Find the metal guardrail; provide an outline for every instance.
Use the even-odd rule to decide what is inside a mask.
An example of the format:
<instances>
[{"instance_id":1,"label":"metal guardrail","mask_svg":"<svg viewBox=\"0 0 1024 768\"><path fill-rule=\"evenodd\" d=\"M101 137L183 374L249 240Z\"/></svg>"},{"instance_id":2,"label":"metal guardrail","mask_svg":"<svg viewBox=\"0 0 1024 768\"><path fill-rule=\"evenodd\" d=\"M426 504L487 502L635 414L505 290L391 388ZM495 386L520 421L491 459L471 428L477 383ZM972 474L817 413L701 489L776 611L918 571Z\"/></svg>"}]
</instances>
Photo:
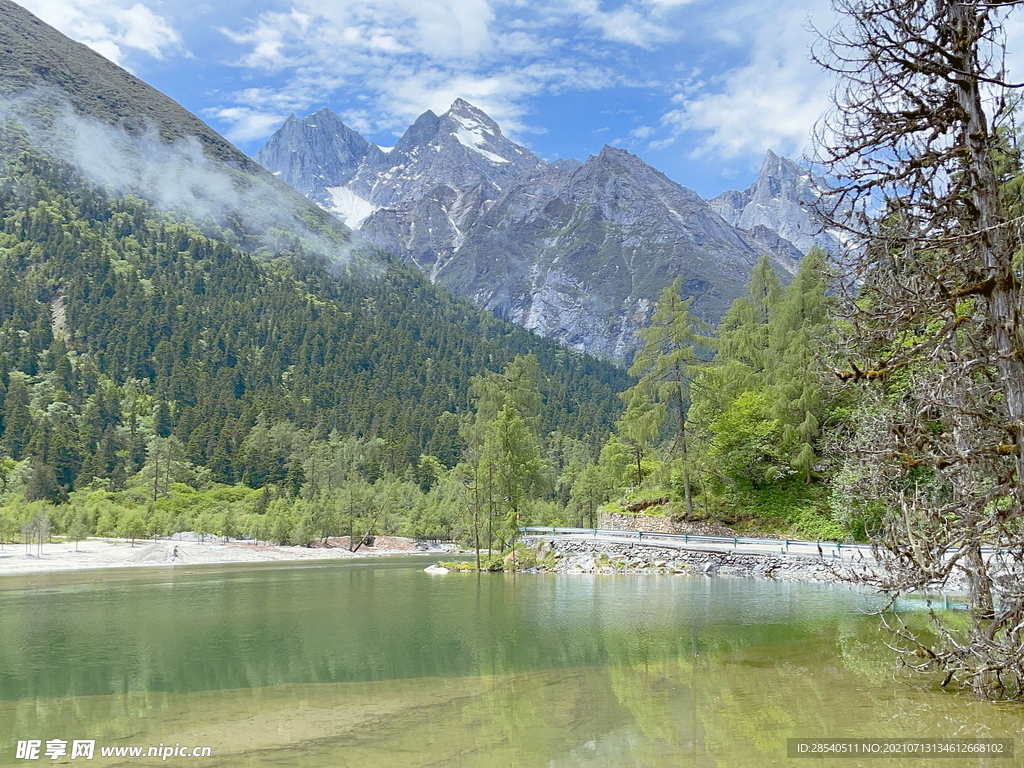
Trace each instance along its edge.
<instances>
[{"instance_id":1,"label":"metal guardrail","mask_svg":"<svg viewBox=\"0 0 1024 768\"><path fill-rule=\"evenodd\" d=\"M805 541L782 539L764 539L744 537L725 537L690 534L678 534L640 531L533 526L528 526L520 529L525 534L583 537L591 536L595 539L602 536L624 539L635 539L638 543L662 540L681 542L685 545L691 543L707 546L715 544L726 545L738 550L741 545L757 546L771 549L780 553L806 554L826 556L830 554L834 558L848 557L855 553L871 555L871 546L838 542Z\"/></svg>"}]
</instances>

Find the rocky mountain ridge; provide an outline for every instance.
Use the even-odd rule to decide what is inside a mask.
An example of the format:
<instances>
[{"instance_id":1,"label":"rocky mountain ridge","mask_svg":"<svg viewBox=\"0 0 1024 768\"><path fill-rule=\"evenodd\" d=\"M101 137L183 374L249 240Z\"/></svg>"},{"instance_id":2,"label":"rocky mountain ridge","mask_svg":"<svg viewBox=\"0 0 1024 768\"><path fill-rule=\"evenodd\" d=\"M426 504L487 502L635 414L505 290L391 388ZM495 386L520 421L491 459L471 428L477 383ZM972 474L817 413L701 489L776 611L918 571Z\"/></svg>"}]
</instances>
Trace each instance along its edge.
<instances>
[{"instance_id":1,"label":"rocky mountain ridge","mask_svg":"<svg viewBox=\"0 0 1024 768\"><path fill-rule=\"evenodd\" d=\"M499 126L482 111L460 98L440 117L429 111L420 116L391 149L372 145L326 108L301 120L292 116L253 158L357 230L369 241L415 264L433 280L486 309L577 350L628 363L639 344L636 332L648 322L655 301L664 287L680 276L698 314L715 323L745 286L752 264L767 251L783 271L791 271L809 246L823 244L832 251L828 237L815 239L810 216L803 206L814 197L817 182L796 164L769 152L757 182L749 189L707 201L626 151L609 146L587 160L549 163L504 137Z\"/></svg>"},{"instance_id":2,"label":"rocky mountain ridge","mask_svg":"<svg viewBox=\"0 0 1024 768\"><path fill-rule=\"evenodd\" d=\"M834 255L838 255L840 243L836 235L822 229L814 220L810 210L827 188L806 169L768 150L755 183L744 191L727 191L709 201L711 208L730 224L745 230L754 231L761 227L790 242L803 253L816 246Z\"/></svg>"}]
</instances>

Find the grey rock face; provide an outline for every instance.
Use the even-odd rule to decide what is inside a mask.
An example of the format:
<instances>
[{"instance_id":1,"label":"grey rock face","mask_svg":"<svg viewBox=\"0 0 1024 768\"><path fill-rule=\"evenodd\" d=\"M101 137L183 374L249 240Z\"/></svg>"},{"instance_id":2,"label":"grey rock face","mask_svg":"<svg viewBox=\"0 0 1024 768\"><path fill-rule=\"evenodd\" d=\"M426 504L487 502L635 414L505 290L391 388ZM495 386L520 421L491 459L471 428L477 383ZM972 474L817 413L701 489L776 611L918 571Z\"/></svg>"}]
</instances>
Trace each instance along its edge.
<instances>
[{"instance_id":1,"label":"grey rock face","mask_svg":"<svg viewBox=\"0 0 1024 768\"><path fill-rule=\"evenodd\" d=\"M254 159L297 190L321 202L325 186L342 184L350 180L368 154L382 156L383 152L347 126L330 110L325 108L299 121L292 115L267 143L255 153Z\"/></svg>"},{"instance_id":2,"label":"grey rock face","mask_svg":"<svg viewBox=\"0 0 1024 768\"><path fill-rule=\"evenodd\" d=\"M471 296L479 305L571 347L616 360L629 360L639 344L635 332L647 324L654 304L663 288L681 274L686 295L695 297L694 309L704 317L717 319L742 290L758 252L740 230L728 225L695 193L675 183L628 152L608 147L574 171L551 167L510 186L488 210L455 253L436 273L436 279L459 294Z\"/></svg>"},{"instance_id":3,"label":"grey rock face","mask_svg":"<svg viewBox=\"0 0 1024 768\"><path fill-rule=\"evenodd\" d=\"M640 344L635 332L647 324L658 295L678 276L682 276L685 295L694 297L694 310L709 321L717 321L744 287L754 262L763 251L772 255L783 270L793 271L803 252L770 222L791 232L800 228L793 211L807 216L794 201L812 193L794 164L770 154L775 163L749 191L724 195L709 203L624 150L608 147L586 161L544 162L528 150L506 139L492 118L461 99L446 114L423 113L389 152L369 144L326 109L301 121L290 118L255 158L360 231L366 239L415 263L435 281L503 317L576 349L627 363ZM756 220L755 210L774 212L774 219Z\"/></svg>"},{"instance_id":4,"label":"grey rock face","mask_svg":"<svg viewBox=\"0 0 1024 768\"><path fill-rule=\"evenodd\" d=\"M758 178L752 186L743 191L728 191L709 201L712 208L731 224L746 230L753 230L760 226L788 241L803 254L815 245L834 255L838 254L840 242L834 234L822 231L810 208L819 198L824 190L824 185L808 171L790 160L778 156L769 150L762 165Z\"/></svg>"}]
</instances>

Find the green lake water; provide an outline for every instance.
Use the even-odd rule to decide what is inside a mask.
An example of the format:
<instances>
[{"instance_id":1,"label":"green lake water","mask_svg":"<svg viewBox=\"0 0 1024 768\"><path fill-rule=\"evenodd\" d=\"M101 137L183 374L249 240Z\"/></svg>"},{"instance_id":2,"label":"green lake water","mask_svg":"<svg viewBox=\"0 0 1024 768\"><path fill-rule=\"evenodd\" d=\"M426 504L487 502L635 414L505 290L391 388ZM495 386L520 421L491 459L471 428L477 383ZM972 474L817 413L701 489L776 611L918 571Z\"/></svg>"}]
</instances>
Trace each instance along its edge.
<instances>
[{"instance_id":1,"label":"green lake water","mask_svg":"<svg viewBox=\"0 0 1024 768\"><path fill-rule=\"evenodd\" d=\"M1024 765L1024 707L979 702L896 676L865 594L841 587L753 580L674 576L424 574L428 560L409 558L300 566L228 566L0 578L0 765L157 765L156 759L16 760L19 739L96 739L97 746L177 744L211 746L213 757L166 760L175 765L319 768L487 768L641 768L894 765ZM786 738L855 738L1016 738L1020 759L789 759Z\"/></svg>"}]
</instances>

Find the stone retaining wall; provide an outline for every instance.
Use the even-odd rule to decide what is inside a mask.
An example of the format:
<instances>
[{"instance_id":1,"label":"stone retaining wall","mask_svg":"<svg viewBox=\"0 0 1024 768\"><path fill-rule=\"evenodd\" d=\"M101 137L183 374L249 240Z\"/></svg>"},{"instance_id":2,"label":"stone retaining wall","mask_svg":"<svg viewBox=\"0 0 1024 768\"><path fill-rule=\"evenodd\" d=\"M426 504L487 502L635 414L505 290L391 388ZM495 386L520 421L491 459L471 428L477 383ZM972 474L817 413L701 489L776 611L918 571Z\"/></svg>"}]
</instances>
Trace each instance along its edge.
<instances>
[{"instance_id":1,"label":"stone retaining wall","mask_svg":"<svg viewBox=\"0 0 1024 768\"><path fill-rule=\"evenodd\" d=\"M605 530L620 530L678 534L732 536L737 534L723 526L712 523L702 522L689 522L683 521L677 522L668 517L642 514L618 513L605 513L600 514L597 521L597 528Z\"/></svg>"},{"instance_id":2,"label":"stone retaining wall","mask_svg":"<svg viewBox=\"0 0 1024 768\"><path fill-rule=\"evenodd\" d=\"M763 554L714 550L681 550L657 545L639 544L622 544L559 539L555 537L529 537L543 549L543 553L552 552L556 559L556 566L542 570L566 573L690 573L712 576L750 576L794 580L837 582L846 581L865 571L866 566L801 555Z\"/></svg>"}]
</instances>

